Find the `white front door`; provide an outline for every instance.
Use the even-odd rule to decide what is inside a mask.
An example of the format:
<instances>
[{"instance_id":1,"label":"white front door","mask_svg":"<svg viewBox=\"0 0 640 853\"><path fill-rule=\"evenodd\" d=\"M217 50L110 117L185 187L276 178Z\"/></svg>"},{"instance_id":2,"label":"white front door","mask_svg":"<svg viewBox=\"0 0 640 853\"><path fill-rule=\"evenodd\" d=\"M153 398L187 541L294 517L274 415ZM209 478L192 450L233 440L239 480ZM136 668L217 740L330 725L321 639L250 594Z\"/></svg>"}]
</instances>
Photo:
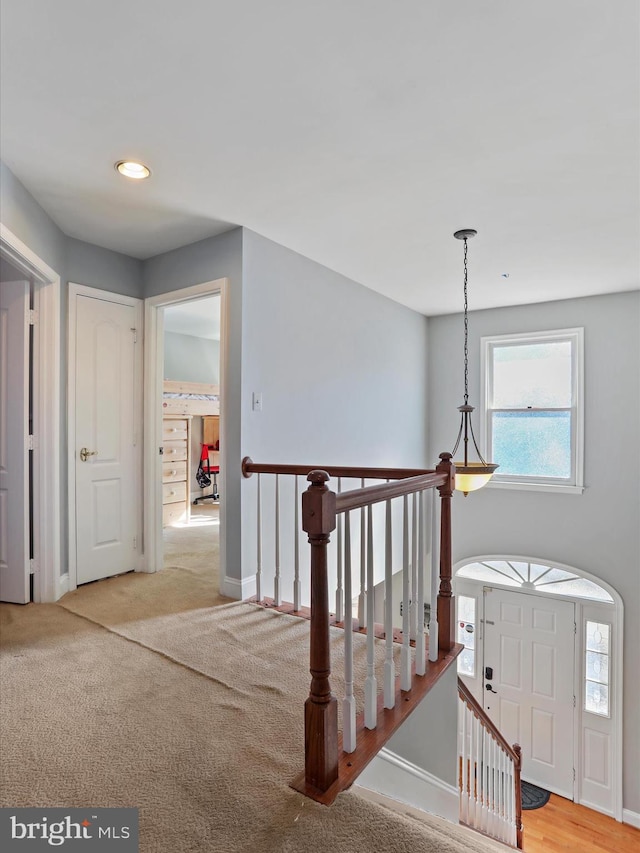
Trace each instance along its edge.
<instances>
[{"instance_id":1,"label":"white front door","mask_svg":"<svg viewBox=\"0 0 640 853\"><path fill-rule=\"evenodd\" d=\"M573 800L573 758L575 605L568 601L484 587L484 708L509 743L519 743L522 748L523 763L522 776L525 780Z\"/></svg>"},{"instance_id":2,"label":"white front door","mask_svg":"<svg viewBox=\"0 0 640 853\"><path fill-rule=\"evenodd\" d=\"M30 600L28 447L29 399L29 283L25 281L0 282L0 601L24 604Z\"/></svg>"},{"instance_id":3,"label":"white front door","mask_svg":"<svg viewBox=\"0 0 640 853\"><path fill-rule=\"evenodd\" d=\"M136 397L136 306L75 293L75 377L75 460L77 585L129 571L136 567L138 515L136 493L138 483L135 427Z\"/></svg>"}]
</instances>

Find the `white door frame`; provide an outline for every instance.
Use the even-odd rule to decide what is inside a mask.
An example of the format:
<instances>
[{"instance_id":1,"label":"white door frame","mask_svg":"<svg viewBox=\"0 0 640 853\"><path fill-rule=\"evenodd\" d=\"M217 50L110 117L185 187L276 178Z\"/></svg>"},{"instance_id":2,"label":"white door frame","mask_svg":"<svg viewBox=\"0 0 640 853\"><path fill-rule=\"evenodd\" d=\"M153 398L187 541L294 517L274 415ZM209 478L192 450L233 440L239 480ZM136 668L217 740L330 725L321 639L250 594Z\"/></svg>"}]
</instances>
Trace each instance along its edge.
<instances>
[{"instance_id":1,"label":"white door frame","mask_svg":"<svg viewBox=\"0 0 640 853\"><path fill-rule=\"evenodd\" d=\"M154 572L162 568L163 543L162 534L162 458L158 451L162 443L162 389L164 362L163 318L161 310L165 307L219 293L221 298L220 315L220 460L219 489L221 495L225 495L226 472L228 468L226 433L226 390L228 386L228 349L229 335L228 298L229 278L222 278L150 297L145 300L144 441L145 450L144 469L144 539L145 571ZM225 499L220 502L220 579L221 585L226 575Z\"/></svg>"},{"instance_id":2,"label":"white door frame","mask_svg":"<svg viewBox=\"0 0 640 853\"><path fill-rule=\"evenodd\" d=\"M17 270L34 281L34 303L36 315L33 361L34 447L33 466L36 474L33 498L34 560L34 602L54 602L66 592L68 575L61 575L61 489L60 368L60 276L2 223L0 223L0 251Z\"/></svg>"},{"instance_id":3,"label":"white door frame","mask_svg":"<svg viewBox=\"0 0 640 853\"><path fill-rule=\"evenodd\" d=\"M68 383L67 406L68 478L68 503L69 555L68 590L77 589L77 568L76 466L76 438L75 421L76 399L76 296L82 296L134 307L136 311L136 325L138 333L138 341L143 341L143 303L140 299L70 282L68 286ZM142 467L142 346L138 346L135 355L136 364L134 382L134 391L136 402L134 406L134 432L137 437L135 455L136 482L134 487L138 506L136 529L138 542L142 523L142 497L143 491L141 479ZM140 556L136 571L144 570L143 560Z\"/></svg>"},{"instance_id":4,"label":"white door frame","mask_svg":"<svg viewBox=\"0 0 640 853\"><path fill-rule=\"evenodd\" d=\"M453 568L454 594L457 571L470 563L503 560L509 560L553 565L559 568L568 570L597 584L606 590L613 597L614 621L614 644L611 651L614 656L614 688L613 692L615 707L612 715L613 725L613 818L623 822L623 663L624 615L622 598L612 586L601 578L587 572L547 559L523 556L483 555L457 561ZM581 742L582 722L582 687L581 670L583 648L580 633L578 633L574 657L574 694L576 698L576 707L574 715L574 761L576 773L574 783L574 802L582 803L580 783L583 757L583 747ZM522 594L545 595L538 589L531 590L460 576L459 582L478 588L477 602L484 602L482 591L484 586ZM600 602L575 596L560 596L556 594L552 597L574 602L576 624L581 627L583 620L583 607ZM476 669L479 674L479 690L483 689L484 659ZM483 604L481 604L476 619L484 619ZM475 697L483 706L483 696ZM482 654L484 651L484 631L482 637Z\"/></svg>"}]
</instances>

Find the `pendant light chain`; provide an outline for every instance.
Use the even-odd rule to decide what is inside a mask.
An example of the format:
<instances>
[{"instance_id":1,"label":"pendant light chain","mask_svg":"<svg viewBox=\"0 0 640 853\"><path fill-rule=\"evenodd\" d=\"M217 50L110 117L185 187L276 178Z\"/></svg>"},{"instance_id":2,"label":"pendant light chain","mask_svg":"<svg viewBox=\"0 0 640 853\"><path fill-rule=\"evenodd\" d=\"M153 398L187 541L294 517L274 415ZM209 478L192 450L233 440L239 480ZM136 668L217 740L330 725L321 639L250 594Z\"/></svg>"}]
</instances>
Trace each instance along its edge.
<instances>
[{"instance_id":1,"label":"pendant light chain","mask_svg":"<svg viewBox=\"0 0 640 853\"><path fill-rule=\"evenodd\" d=\"M474 407L469 405L469 357L468 334L469 329L468 314L468 238L476 236L477 232L473 229L463 229L455 232L453 237L464 242L464 404L457 408L461 415L459 432L452 453L454 457L461 442L463 442L463 463L456 462L456 489L462 491L465 495L485 485L499 466L493 463L486 463L480 451L474 433L471 417ZM475 451L478 461L469 461L470 444Z\"/></svg>"},{"instance_id":2,"label":"pendant light chain","mask_svg":"<svg viewBox=\"0 0 640 853\"><path fill-rule=\"evenodd\" d=\"M468 280L467 249L467 240L465 237L464 242L464 387L465 391L464 396L464 404L467 405L469 396L468 391L468 286L467 288Z\"/></svg>"}]
</instances>

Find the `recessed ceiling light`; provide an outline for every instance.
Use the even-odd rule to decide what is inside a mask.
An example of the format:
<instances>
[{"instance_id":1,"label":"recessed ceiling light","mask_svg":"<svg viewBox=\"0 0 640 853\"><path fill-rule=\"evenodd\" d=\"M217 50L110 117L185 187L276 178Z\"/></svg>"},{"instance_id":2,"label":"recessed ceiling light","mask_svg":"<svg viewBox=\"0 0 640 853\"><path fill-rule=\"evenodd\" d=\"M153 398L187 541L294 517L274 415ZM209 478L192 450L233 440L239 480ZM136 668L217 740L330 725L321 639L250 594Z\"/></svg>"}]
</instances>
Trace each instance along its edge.
<instances>
[{"instance_id":1,"label":"recessed ceiling light","mask_svg":"<svg viewBox=\"0 0 640 853\"><path fill-rule=\"evenodd\" d=\"M144 179L149 177L151 173L149 168L143 164L135 161L123 160L115 163L115 167L118 172L124 176L132 179L139 180Z\"/></svg>"}]
</instances>

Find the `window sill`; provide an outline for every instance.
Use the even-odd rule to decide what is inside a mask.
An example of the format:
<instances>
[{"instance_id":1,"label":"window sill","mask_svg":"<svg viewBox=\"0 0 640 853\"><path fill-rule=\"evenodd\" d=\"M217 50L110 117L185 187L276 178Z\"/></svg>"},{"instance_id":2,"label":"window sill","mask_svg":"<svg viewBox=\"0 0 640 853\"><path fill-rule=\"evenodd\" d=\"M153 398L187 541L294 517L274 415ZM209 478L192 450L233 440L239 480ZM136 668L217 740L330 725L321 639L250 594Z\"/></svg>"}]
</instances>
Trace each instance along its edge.
<instances>
[{"instance_id":1,"label":"window sill","mask_svg":"<svg viewBox=\"0 0 640 853\"><path fill-rule=\"evenodd\" d=\"M501 489L514 490L533 491L560 494L583 494L585 486L580 485L567 485L539 482L513 481L499 481L492 479L484 488L493 489Z\"/></svg>"}]
</instances>

